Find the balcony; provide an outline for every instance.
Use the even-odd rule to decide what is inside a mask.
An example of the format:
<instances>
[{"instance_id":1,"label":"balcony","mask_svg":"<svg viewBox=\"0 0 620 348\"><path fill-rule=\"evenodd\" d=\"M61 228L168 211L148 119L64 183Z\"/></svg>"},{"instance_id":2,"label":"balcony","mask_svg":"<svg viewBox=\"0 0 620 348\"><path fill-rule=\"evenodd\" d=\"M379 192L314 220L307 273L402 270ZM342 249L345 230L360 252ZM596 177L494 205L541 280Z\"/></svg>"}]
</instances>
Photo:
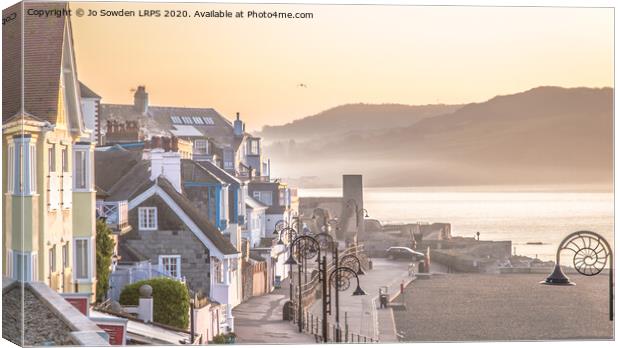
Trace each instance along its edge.
<instances>
[{"instance_id":1,"label":"balcony","mask_svg":"<svg viewBox=\"0 0 620 348\"><path fill-rule=\"evenodd\" d=\"M97 209L98 217L105 218L107 225L111 228L113 232L121 233L129 230L130 228L128 221L128 202L125 200L121 201L97 201Z\"/></svg>"}]
</instances>

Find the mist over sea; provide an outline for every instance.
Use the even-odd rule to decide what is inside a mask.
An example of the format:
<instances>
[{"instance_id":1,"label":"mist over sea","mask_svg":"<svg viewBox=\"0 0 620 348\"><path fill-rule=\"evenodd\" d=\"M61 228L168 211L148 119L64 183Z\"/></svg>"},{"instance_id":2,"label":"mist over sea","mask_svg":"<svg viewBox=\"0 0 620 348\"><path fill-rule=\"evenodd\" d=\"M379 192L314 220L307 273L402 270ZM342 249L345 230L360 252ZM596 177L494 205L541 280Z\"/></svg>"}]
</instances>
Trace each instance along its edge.
<instances>
[{"instance_id":1,"label":"mist over sea","mask_svg":"<svg viewBox=\"0 0 620 348\"><path fill-rule=\"evenodd\" d=\"M487 186L483 187L422 187L364 188L364 206L368 211L371 218L377 219L383 224L429 222L442 222L451 223L453 236L473 237L476 232L480 232L480 240L511 240L516 248L516 254L538 258L542 260L554 260L558 244L569 233L580 230L589 230L600 233L613 245L614 203L612 192L584 187L561 188L557 187L514 187ZM331 188L327 189L299 189L299 197L338 197L342 195L342 188ZM542 245L527 245L528 242L542 243Z\"/></svg>"}]
</instances>

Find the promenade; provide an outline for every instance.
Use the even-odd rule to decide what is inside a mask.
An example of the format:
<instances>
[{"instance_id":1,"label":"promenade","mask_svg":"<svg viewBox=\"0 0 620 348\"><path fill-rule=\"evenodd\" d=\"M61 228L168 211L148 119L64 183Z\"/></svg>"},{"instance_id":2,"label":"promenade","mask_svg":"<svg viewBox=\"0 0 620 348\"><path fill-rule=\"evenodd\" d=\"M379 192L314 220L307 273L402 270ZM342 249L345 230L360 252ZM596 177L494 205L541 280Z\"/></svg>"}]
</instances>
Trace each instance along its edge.
<instances>
[{"instance_id":1,"label":"promenade","mask_svg":"<svg viewBox=\"0 0 620 348\"><path fill-rule=\"evenodd\" d=\"M232 309L235 320L235 332L237 335L236 342L244 344L306 344L315 343L314 338L310 335L298 332L297 327L290 322L282 320L282 309L284 304L288 299L288 281L284 281L282 288L265 295L254 297Z\"/></svg>"},{"instance_id":2,"label":"promenade","mask_svg":"<svg viewBox=\"0 0 620 348\"><path fill-rule=\"evenodd\" d=\"M355 280L351 279L351 287L345 291L340 292L340 322L344 337L345 316L348 327L348 332L372 338L381 342L397 342L394 322L391 313L391 309L379 309L379 288L387 285L390 297L395 297L400 290L400 283L408 284L412 279L408 274L408 262L394 261L374 257L372 270L367 271L365 275L360 276L360 285L367 295L363 296L351 296L355 288ZM320 318L322 314L322 304L320 298L310 308L310 313ZM332 315L328 317L330 324L335 324L336 309L334 296L332 299Z\"/></svg>"}]
</instances>

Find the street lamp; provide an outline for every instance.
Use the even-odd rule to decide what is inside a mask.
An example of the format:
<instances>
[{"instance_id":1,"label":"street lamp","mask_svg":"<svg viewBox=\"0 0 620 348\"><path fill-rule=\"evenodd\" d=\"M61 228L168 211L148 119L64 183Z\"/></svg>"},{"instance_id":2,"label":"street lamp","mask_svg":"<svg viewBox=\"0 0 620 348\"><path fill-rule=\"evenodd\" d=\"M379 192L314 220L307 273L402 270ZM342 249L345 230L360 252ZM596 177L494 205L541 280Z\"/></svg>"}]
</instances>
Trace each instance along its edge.
<instances>
[{"instance_id":1,"label":"street lamp","mask_svg":"<svg viewBox=\"0 0 620 348\"><path fill-rule=\"evenodd\" d=\"M319 264L319 270L321 267L321 261L320 246L316 239L309 236L302 235L295 238L290 245L289 254L289 259L284 263L290 265L291 269L293 265L298 264L298 326L299 332L303 332L302 294L301 279L302 265L296 261L293 255L295 254L295 249L297 249L297 253L302 261L309 259L317 255L317 261Z\"/></svg>"},{"instance_id":2,"label":"street lamp","mask_svg":"<svg viewBox=\"0 0 620 348\"><path fill-rule=\"evenodd\" d=\"M560 264L560 254L562 250L568 250L573 252L573 265L576 271L581 274L587 276L594 276L602 272L609 258L609 315L610 321L613 321L614 314L613 301L613 260L611 246L602 236L597 233L589 231L579 231L570 234L561 242L557 250L555 266L553 271L545 280L540 282L540 284L562 286L571 286L576 284L567 277L562 270Z\"/></svg>"},{"instance_id":3,"label":"street lamp","mask_svg":"<svg viewBox=\"0 0 620 348\"><path fill-rule=\"evenodd\" d=\"M359 296L366 295L366 292L360 287L358 272L354 271L352 268L344 266L337 266L330 274L328 278L328 296L331 297L331 287L333 283L335 289L336 303L336 342L341 342L341 332L339 318L339 292L347 290L350 286L350 279L341 273L347 273L355 277L357 284L356 288L352 294L354 296Z\"/></svg>"}]
</instances>

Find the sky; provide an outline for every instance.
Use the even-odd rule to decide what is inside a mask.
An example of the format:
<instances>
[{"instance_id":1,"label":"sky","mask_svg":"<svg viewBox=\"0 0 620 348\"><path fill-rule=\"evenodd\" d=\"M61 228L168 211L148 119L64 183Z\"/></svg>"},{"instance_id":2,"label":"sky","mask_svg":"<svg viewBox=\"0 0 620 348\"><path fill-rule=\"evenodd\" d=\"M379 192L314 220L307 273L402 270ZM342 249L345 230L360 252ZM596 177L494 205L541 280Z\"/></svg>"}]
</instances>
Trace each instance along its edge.
<instances>
[{"instance_id":1,"label":"sky","mask_svg":"<svg viewBox=\"0 0 620 348\"><path fill-rule=\"evenodd\" d=\"M239 111L249 130L259 130L262 126L282 124L346 103L456 104L485 101L497 95L517 93L540 85L601 87L613 85L613 9L597 8L557 8L313 5L290 5L75 3L70 8L98 11L109 10L186 10L191 17L195 11L226 10L235 11L277 11L312 13L313 19L192 18L72 16L73 31L79 79L104 98L103 103L132 103L133 87L145 84L151 105L198 107L212 107L230 119Z\"/></svg>"}]
</instances>

